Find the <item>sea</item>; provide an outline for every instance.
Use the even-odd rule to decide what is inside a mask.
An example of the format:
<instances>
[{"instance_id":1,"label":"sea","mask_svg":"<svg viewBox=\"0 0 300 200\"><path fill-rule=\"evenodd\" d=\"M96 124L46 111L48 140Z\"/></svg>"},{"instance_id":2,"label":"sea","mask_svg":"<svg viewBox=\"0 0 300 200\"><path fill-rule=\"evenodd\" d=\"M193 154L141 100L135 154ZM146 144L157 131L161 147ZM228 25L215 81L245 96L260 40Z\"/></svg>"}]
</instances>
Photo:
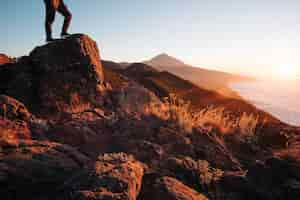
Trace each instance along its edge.
<instances>
[{"instance_id":1,"label":"sea","mask_svg":"<svg viewBox=\"0 0 300 200\"><path fill-rule=\"evenodd\" d=\"M253 103L257 107L272 114L274 116L278 118L282 121L295 126L300 126L300 79L295 80L261 80L257 81L241 82L230 84L230 86L233 90L237 92L245 99Z\"/></svg>"}]
</instances>

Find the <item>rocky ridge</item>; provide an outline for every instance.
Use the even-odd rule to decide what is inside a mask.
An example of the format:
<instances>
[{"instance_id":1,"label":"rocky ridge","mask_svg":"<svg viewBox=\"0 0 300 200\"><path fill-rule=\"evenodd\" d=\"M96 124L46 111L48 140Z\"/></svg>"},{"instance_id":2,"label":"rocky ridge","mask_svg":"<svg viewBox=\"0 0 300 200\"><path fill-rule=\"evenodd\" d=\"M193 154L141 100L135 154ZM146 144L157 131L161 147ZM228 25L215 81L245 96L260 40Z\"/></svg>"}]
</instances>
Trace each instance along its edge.
<instances>
[{"instance_id":1,"label":"rocky ridge","mask_svg":"<svg viewBox=\"0 0 300 200\"><path fill-rule=\"evenodd\" d=\"M197 200L280 199L295 200L300 198L300 177L298 173L300 163L291 151L297 153L299 129L282 124L275 127L272 131L279 129L278 144L265 147L266 141L273 143L264 132L250 144L247 140L241 140L237 132L226 137L215 128L210 130L194 127L188 131L181 126L181 121L165 118L150 111L155 107L163 108L165 101L140 81L101 64L99 51L95 42L88 36L79 34L35 48L29 55L20 59L15 63L8 63L0 67L0 157L0 197L9 200L27 199L40 200L78 200L103 199L128 200L193 199ZM132 72L137 76L144 71L136 65ZM147 73L155 71L146 67Z\"/></svg>"}]
</instances>

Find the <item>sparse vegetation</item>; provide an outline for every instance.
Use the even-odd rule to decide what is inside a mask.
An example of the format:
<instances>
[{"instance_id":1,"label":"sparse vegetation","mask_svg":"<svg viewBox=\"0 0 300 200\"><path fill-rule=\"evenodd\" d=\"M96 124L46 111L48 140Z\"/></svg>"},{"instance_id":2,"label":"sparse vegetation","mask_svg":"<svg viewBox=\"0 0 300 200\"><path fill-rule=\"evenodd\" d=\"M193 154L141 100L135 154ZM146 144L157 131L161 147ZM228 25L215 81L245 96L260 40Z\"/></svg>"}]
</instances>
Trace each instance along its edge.
<instances>
[{"instance_id":1,"label":"sparse vegetation","mask_svg":"<svg viewBox=\"0 0 300 200\"><path fill-rule=\"evenodd\" d=\"M216 107L210 106L198 112L191 112L189 103L177 98L174 94L169 97L164 99L163 104L152 104L149 108L148 112L155 115L164 120L176 125L183 130L188 133L192 132L193 128L201 128L206 130L210 132L217 129L220 133L225 134L239 133L243 139L244 138L254 137L256 133L259 120L259 116L257 115L244 113L239 117L234 117L222 107Z\"/></svg>"}]
</instances>

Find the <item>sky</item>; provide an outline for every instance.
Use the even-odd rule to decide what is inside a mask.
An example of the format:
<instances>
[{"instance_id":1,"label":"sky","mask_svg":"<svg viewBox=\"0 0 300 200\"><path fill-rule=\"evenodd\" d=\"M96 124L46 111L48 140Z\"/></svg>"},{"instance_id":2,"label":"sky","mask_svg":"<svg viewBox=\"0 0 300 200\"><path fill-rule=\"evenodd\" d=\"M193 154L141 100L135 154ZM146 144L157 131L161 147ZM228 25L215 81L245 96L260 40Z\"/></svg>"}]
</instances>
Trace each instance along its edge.
<instances>
[{"instance_id":1,"label":"sky","mask_svg":"<svg viewBox=\"0 0 300 200\"><path fill-rule=\"evenodd\" d=\"M98 42L102 57L106 60L136 62L146 60L163 52L178 58L191 65L230 72L261 77L280 76L284 77L293 76L300 72L300 0L183 0L65 0L73 15L73 19L70 32L75 33L84 33L89 35ZM45 16L43 0L1 0L0 13L0 52L13 56L21 56L27 54L36 46L44 44L44 20ZM55 37L59 35L63 18L58 13L54 26Z\"/></svg>"}]
</instances>

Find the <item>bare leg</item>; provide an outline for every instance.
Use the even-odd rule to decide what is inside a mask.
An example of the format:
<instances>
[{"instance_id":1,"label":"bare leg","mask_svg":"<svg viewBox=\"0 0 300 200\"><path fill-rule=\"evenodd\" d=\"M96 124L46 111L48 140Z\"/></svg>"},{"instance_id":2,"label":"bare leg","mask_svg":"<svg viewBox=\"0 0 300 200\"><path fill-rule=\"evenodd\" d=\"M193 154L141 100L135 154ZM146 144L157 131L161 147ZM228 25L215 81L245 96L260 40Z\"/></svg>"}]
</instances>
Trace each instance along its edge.
<instances>
[{"instance_id":1,"label":"bare leg","mask_svg":"<svg viewBox=\"0 0 300 200\"><path fill-rule=\"evenodd\" d=\"M72 15L68 8L64 3L63 0L61 0L60 4L58 8L58 12L64 16L65 17L63 26L61 34L63 36L68 35L68 29L70 25L72 17Z\"/></svg>"}]
</instances>

